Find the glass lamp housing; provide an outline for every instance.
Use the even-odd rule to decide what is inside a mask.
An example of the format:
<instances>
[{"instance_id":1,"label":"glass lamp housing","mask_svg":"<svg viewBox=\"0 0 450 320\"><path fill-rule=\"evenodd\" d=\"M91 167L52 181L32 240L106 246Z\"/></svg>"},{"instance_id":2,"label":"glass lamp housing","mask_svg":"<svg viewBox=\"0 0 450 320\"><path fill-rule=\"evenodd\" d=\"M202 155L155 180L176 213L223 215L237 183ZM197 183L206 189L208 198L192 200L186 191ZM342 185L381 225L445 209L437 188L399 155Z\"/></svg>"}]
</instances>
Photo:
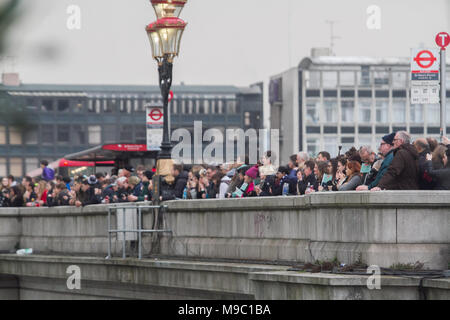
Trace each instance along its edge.
<instances>
[{"instance_id":1,"label":"glass lamp housing","mask_svg":"<svg viewBox=\"0 0 450 320\"><path fill-rule=\"evenodd\" d=\"M154 27L157 31L159 38L159 45L161 49L162 54L168 56L169 60L171 60L179 54L180 44L183 33L187 24L182 20L178 18L172 17L170 18L163 18L158 20L154 25Z\"/></svg>"},{"instance_id":2,"label":"glass lamp housing","mask_svg":"<svg viewBox=\"0 0 450 320\"><path fill-rule=\"evenodd\" d=\"M187 1L188 0L151 0L151 3L154 9L158 19L161 19L170 17L174 17L178 18L179 17L182 10Z\"/></svg>"},{"instance_id":3,"label":"glass lamp housing","mask_svg":"<svg viewBox=\"0 0 450 320\"><path fill-rule=\"evenodd\" d=\"M164 55L162 50L162 46L158 32L158 28L155 28L155 23L150 23L146 28L147 34L151 45L153 58L157 60L163 58Z\"/></svg>"}]
</instances>

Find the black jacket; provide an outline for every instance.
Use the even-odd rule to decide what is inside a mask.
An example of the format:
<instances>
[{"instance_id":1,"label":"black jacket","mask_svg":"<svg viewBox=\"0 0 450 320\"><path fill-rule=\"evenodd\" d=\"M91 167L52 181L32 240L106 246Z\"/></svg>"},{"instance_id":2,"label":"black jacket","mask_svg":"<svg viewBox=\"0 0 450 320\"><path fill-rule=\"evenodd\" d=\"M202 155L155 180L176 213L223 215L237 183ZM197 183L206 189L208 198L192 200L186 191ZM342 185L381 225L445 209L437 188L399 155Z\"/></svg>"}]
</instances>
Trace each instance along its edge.
<instances>
[{"instance_id":1,"label":"black jacket","mask_svg":"<svg viewBox=\"0 0 450 320\"><path fill-rule=\"evenodd\" d=\"M94 186L90 186L88 190L87 188L85 201L82 202L82 206L92 205L101 203L101 196L97 196L95 193L95 188Z\"/></svg>"},{"instance_id":2,"label":"black jacket","mask_svg":"<svg viewBox=\"0 0 450 320\"><path fill-rule=\"evenodd\" d=\"M432 165L432 161L427 161L425 164L425 168L429 175L434 178L436 179L436 183L434 187L434 190L450 190L450 168L446 168L435 170L433 169Z\"/></svg>"},{"instance_id":3,"label":"black jacket","mask_svg":"<svg viewBox=\"0 0 450 320\"><path fill-rule=\"evenodd\" d=\"M429 170L427 161L426 157L429 152L427 151L423 151L423 152L419 154L419 186L421 190L433 190L436 186L436 178L433 178L433 176L429 174ZM430 168L433 169L433 167Z\"/></svg>"},{"instance_id":4,"label":"black jacket","mask_svg":"<svg viewBox=\"0 0 450 320\"><path fill-rule=\"evenodd\" d=\"M302 181L298 181L297 186L298 191L300 195L305 195L306 189L310 187L311 187L316 191L318 191L318 188L319 184L314 174L310 174L309 176L305 177L304 177Z\"/></svg>"},{"instance_id":5,"label":"black jacket","mask_svg":"<svg viewBox=\"0 0 450 320\"><path fill-rule=\"evenodd\" d=\"M181 199L183 198L184 189L186 188L188 180L188 173L185 171L183 171L176 177L173 189L173 192L176 198Z\"/></svg>"}]
</instances>

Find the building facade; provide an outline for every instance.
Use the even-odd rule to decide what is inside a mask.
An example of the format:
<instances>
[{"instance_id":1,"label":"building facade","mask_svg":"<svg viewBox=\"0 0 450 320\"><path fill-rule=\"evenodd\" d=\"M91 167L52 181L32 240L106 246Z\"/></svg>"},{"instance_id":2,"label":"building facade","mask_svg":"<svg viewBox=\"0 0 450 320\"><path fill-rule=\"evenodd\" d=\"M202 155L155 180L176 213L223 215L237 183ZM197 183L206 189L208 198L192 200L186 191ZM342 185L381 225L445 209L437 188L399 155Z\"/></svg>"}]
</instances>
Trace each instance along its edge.
<instances>
[{"instance_id":1,"label":"building facade","mask_svg":"<svg viewBox=\"0 0 450 320\"><path fill-rule=\"evenodd\" d=\"M438 138L440 133L440 104L412 105L410 101L410 58L335 57L331 56L314 56L303 59L298 66L271 78L270 88L271 122L272 129L280 129L281 140L280 145L281 161L288 161L289 156L303 150L315 156L320 151L327 151L336 156L341 145L343 153L353 146L359 147L367 144L376 150L382 137L391 132L405 130L411 133L414 139L423 136ZM447 122L450 127L450 101L447 101ZM450 84L449 78L446 84ZM449 90L446 96L450 96Z\"/></svg>"},{"instance_id":2,"label":"building facade","mask_svg":"<svg viewBox=\"0 0 450 320\"><path fill-rule=\"evenodd\" d=\"M146 125L145 104L161 102L159 87L153 86L42 85L10 85L2 84L0 88L0 105L4 115L0 120L0 176L12 175L20 177L38 167L40 160L45 159L51 162L64 156L96 146L109 143L131 143L146 144ZM194 131L194 121L202 121L204 129L215 128L221 130L241 128L262 128L263 114L263 87L261 83L245 88L230 86L173 86L174 98L169 106L171 129L185 128Z\"/></svg>"}]
</instances>

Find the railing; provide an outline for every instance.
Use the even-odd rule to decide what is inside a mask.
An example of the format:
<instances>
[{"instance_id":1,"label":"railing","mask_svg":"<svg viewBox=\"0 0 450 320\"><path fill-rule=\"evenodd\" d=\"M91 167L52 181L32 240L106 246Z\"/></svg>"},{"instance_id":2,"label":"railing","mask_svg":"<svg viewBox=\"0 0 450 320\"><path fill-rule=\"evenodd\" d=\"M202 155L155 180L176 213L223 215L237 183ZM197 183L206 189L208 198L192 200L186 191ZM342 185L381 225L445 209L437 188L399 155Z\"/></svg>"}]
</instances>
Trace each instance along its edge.
<instances>
[{"instance_id":1,"label":"railing","mask_svg":"<svg viewBox=\"0 0 450 320\"><path fill-rule=\"evenodd\" d=\"M122 258L126 260L126 240L136 240L135 238L127 239L127 234L135 234L138 242L138 259L142 259L142 234L146 233L150 234L167 233L172 233L172 231L167 229L157 229L159 225L164 212L167 208L167 206L130 206L118 207L108 207L108 255L106 259L112 259L112 234L123 234L122 241ZM150 209L154 217L153 229L149 230L143 229L142 209ZM117 230L112 229L111 217L115 213L117 220ZM163 228L166 221L162 218ZM136 214L136 216L130 218L130 214ZM137 217L137 221L133 219ZM131 228L127 228L131 225Z\"/></svg>"}]
</instances>

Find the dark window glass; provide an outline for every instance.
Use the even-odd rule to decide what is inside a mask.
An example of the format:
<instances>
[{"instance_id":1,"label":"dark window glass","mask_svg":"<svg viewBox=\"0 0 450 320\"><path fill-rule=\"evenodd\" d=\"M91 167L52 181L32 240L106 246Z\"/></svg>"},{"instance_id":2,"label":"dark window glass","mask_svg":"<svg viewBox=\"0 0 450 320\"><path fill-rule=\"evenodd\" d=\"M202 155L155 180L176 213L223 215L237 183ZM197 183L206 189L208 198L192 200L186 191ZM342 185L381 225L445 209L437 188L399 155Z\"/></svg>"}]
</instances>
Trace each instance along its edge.
<instances>
[{"instance_id":1,"label":"dark window glass","mask_svg":"<svg viewBox=\"0 0 450 320\"><path fill-rule=\"evenodd\" d=\"M342 127L341 130L342 133L347 134L351 133L355 133L355 128L353 127Z\"/></svg>"},{"instance_id":2,"label":"dark window glass","mask_svg":"<svg viewBox=\"0 0 450 320\"><path fill-rule=\"evenodd\" d=\"M396 132L402 131L406 131L406 127L393 127L393 131Z\"/></svg>"},{"instance_id":3,"label":"dark window glass","mask_svg":"<svg viewBox=\"0 0 450 320\"><path fill-rule=\"evenodd\" d=\"M379 98L389 98L389 91L385 90L379 90L377 91L376 92L376 97Z\"/></svg>"},{"instance_id":4,"label":"dark window glass","mask_svg":"<svg viewBox=\"0 0 450 320\"><path fill-rule=\"evenodd\" d=\"M434 127L429 127L427 130L428 134L440 134L440 128Z\"/></svg>"},{"instance_id":5,"label":"dark window glass","mask_svg":"<svg viewBox=\"0 0 450 320\"><path fill-rule=\"evenodd\" d=\"M141 144L146 144L147 137L146 134L146 127L144 126L136 126L135 129L136 139L136 143Z\"/></svg>"},{"instance_id":6,"label":"dark window glass","mask_svg":"<svg viewBox=\"0 0 450 320\"><path fill-rule=\"evenodd\" d=\"M358 96L362 98L371 98L372 96L372 91L370 90L359 90L358 92Z\"/></svg>"},{"instance_id":7,"label":"dark window glass","mask_svg":"<svg viewBox=\"0 0 450 320\"><path fill-rule=\"evenodd\" d=\"M65 112L69 110L69 100L58 100L58 107L57 107L59 112Z\"/></svg>"},{"instance_id":8,"label":"dark window glass","mask_svg":"<svg viewBox=\"0 0 450 320\"><path fill-rule=\"evenodd\" d=\"M70 141L69 126L65 125L58 125L57 128L57 142L67 143Z\"/></svg>"},{"instance_id":9,"label":"dark window glass","mask_svg":"<svg viewBox=\"0 0 450 320\"><path fill-rule=\"evenodd\" d=\"M324 133L327 134L337 134L338 130L337 127L326 127L328 126L324 127Z\"/></svg>"},{"instance_id":10,"label":"dark window glass","mask_svg":"<svg viewBox=\"0 0 450 320\"><path fill-rule=\"evenodd\" d=\"M121 142L133 142L133 127L130 125L124 125L126 126L122 126L120 132L120 138Z\"/></svg>"},{"instance_id":11,"label":"dark window glass","mask_svg":"<svg viewBox=\"0 0 450 320\"><path fill-rule=\"evenodd\" d=\"M117 127L114 125L104 125L103 128L103 139L105 143L116 143L117 141L116 135Z\"/></svg>"},{"instance_id":12,"label":"dark window glass","mask_svg":"<svg viewBox=\"0 0 450 320\"><path fill-rule=\"evenodd\" d=\"M54 111L54 107L53 100L49 100L47 99L42 101L42 111L48 111L46 112Z\"/></svg>"},{"instance_id":13,"label":"dark window glass","mask_svg":"<svg viewBox=\"0 0 450 320\"><path fill-rule=\"evenodd\" d=\"M355 139L352 137L343 137L342 139L342 143L345 144L350 144L355 142Z\"/></svg>"},{"instance_id":14,"label":"dark window glass","mask_svg":"<svg viewBox=\"0 0 450 320\"><path fill-rule=\"evenodd\" d=\"M389 127L376 127L376 134L385 134L389 133Z\"/></svg>"},{"instance_id":15,"label":"dark window glass","mask_svg":"<svg viewBox=\"0 0 450 320\"><path fill-rule=\"evenodd\" d=\"M351 98L355 97L355 91L351 90L342 90L341 93L341 97L346 98Z\"/></svg>"},{"instance_id":16,"label":"dark window glass","mask_svg":"<svg viewBox=\"0 0 450 320\"><path fill-rule=\"evenodd\" d=\"M320 90L307 90L306 92L306 96L309 97L320 97Z\"/></svg>"},{"instance_id":17,"label":"dark window glass","mask_svg":"<svg viewBox=\"0 0 450 320\"><path fill-rule=\"evenodd\" d=\"M335 90L324 90L324 97L337 97L337 91Z\"/></svg>"},{"instance_id":18,"label":"dark window glass","mask_svg":"<svg viewBox=\"0 0 450 320\"><path fill-rule=\"evenodd\" d=\"M411 127L410 131L412 135L413 134L424 134L424 128L422 127Z\"/></svg>"},{"instance_id":19,"label":"dark window glass","mask_svg":"<svg viewBox=\"0 0 450 320\"><path fill-rule=\"evenodd\" d=\"M371 134L372 132L372 127L359 127L359 133L362 134Z\"/></svg>"},{"instance_id":20,"label":"dark window glass","mask_svg":"<svg viewBox=\"0 0 450 320\"><path fill-rule=\"evenodd\" d=\"M312 134L320 134L320 127L307 127L306 129L307 133Z\"/></svg>"},{"instance_id":21,"label":"dark window glass","mask_svg":"<svg viewBox=\"0 0 450 320\"><path fill-rule=\"evenodd\" d=\"M393 97L396 98L406 98L407 94L405 90L394 90L393 93Z\"/></svg>"},{"instance_id":22,"label":"dark window glass","mask_svg":"<svg viewBox=\"0 0 450 320\"><path fill-rule=\"evenodd\" d=\"M86 143L86 133L84 128L80 125L74 125L72 128L72 133L73 137L72 141L74 145L85 145Z\"/></svg>"},{"instance_id":23,"label":"dark window glass","mask_svg":"<svg viewBox=\"0 0 450 320\"><path fill-rule=\"evenodd\" d=\"M41 127L42 137L42 142L45 143L54 143L54 137L53 126L51 125L46 125Z\"/></svg>"}]
</instances>

